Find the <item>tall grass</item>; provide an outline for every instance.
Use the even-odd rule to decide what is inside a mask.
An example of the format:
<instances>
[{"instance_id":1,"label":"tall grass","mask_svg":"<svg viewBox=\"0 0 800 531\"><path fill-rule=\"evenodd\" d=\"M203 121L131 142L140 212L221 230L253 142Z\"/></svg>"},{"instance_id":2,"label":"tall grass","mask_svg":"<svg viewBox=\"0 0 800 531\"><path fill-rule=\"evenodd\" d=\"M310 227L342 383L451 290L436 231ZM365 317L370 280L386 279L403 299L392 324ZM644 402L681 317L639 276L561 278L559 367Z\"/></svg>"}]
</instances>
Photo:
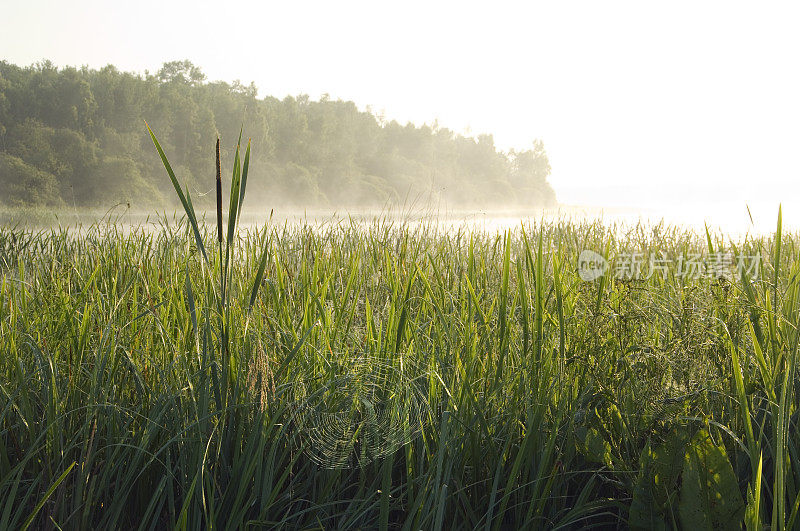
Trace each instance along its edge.
<instances>
[{"instance_id":1,"label":"tall grass","mask_svg":"<svg viewBox=\"0 0 800 531\"><path fill-rule=\"evenodd\" d=\"M798 274L797 237L777 229L775 238L729 242L710 233L699 235L673 227L607 227L591 223L532 223L498 234L441 231L435 223L412 228L388 219L359 223L236 227L246 189L250 147L234 150L225 232L221 207L215 224L202 223L153 136L186 214L182 219L152 227L99 224L82 231L0 228L0 527L65 528L377 528L384 529L617 527L796 528L800 489L797 423ZM578 277L577 256L590 248L610 258L640 249L675 256L724 250L765 256L757 275L690 280L671 273L642 280L618 280L611 274L589 283Z\"/></svg>"}]
</instances>

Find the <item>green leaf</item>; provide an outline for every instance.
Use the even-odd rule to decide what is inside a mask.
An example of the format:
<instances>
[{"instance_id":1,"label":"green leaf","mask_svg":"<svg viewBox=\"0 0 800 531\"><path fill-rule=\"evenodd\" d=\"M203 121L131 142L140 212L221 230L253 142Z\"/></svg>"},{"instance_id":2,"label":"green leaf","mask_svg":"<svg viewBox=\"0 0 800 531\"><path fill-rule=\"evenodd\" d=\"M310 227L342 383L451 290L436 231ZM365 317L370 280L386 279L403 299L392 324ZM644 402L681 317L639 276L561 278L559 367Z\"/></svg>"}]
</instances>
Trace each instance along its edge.
<instances>
[{"instance_id":1,"label":"green leaf","mask_svg":"<svg viewBox=\"0 0 800 531\"><path fill-rule=\"evenodd\" d=\"M667 529L667 521L674 521L673 506L676 502L674 498L685 455L685 447L690 437L685 430L678 429L673 431L669 439L654 449L648 444L642 455L640 473L634 488L633 498L629 516L629 526L633 529Z\"/></svg>"},{"instance_id":2,"label":"green leaf","mask_svg":"<svg viewBox=\"0 0 800 531\"><path fill-rule=\"evenodd\" d=\"M760 453L755 480L755 484L751 483L748 488L747 497L748 503L745 514L745 523L747 531L754 531L762 529L760 504L761 498L761 483L763 463L763 454Z\"/></svg>"},{"instance_id":3,"label":"green leaf","mask_svg":"<svg viewBox=\"0 0 800 531\"><path fill-rule=\"evenodd\" d=\"M56 489L64 480L74 467L77 462L73 462L53 483L44 494L26 520L22 528L24 530L29 528L38 513Z\"/></svg>"},{"instance_id":4,"label":"green leaf","mask_svg":"<svg viewBox=\"0 0 800 531\"><path fill-rule=\"evenodd\" d=\"M684 460L679 507L680 521L684 529L700 530L704 529L715 530L740 529L746 506L740 492L735 474L723 446L716 446L707 430L700 430L693 438L687 449Z\"/></svg>"},{"instance_id":5,"label":"green leaf","mask_svg":"<svg viewBox=\"0 0 800 531\"><path fill-rule=\"evenodd\" d=\"M208 264L208 259L204 245L200 233L196 215L189 196L183 192L171 166L161 146L152 130L150 129L149 125L145 123L149 132L151 139L154 144L176 192L183 206L188 218L194 234L197 246Z\"/></svg>"},{"instance_id":6,"label":"green leaf","mask_svg":"<svg viewBox=\"0 0 800 531\"><path fill-rule=\"evenodd\" d=\"M243 200L245 195L249 166L251 146L251 142L252 141L248 140L246 151L243 164L241 171L241 183L239 195L239 199L238 212L241 213Z\"/></svg>"},{"instance_id":7,"label":"green leaf","mask_svg":"<svg viewBox=\"0 0 800 531\"><path fill-rule=\"evenodd\" d=\"M241 175L240 146L238 143L235 153L234 165L231 184L229 209L228 224L227 243L229 249L232 243L238 217L238 209L240 208L239 197L240 193Z\"/></svg>"},{"instance_id":8,"label":"green leaf","mask_svg":"<svg viewBox=\"0 0 800 531\"><path fill-rule=\"evenodd\" d=\"M252 286L248 307L248 312L251 311L254 304L261 284L263 279L269 254L269 244L270 240L269 235L265 236L264 248L260 258L256 276Z\"/></svg>"},{"instance_id":9,"label":"green leaf","mask_svg":"<svg viewBox=\"0 0 800 531\"><path fill-rule=\"evenodd\" d=\"M580 442L579 449L586 459L591 462L604 464L610 467L612 466L611 453L611 446L603 437L597 429L581 427L577 429L577 437Z\"/></svg>"}]
</instances>

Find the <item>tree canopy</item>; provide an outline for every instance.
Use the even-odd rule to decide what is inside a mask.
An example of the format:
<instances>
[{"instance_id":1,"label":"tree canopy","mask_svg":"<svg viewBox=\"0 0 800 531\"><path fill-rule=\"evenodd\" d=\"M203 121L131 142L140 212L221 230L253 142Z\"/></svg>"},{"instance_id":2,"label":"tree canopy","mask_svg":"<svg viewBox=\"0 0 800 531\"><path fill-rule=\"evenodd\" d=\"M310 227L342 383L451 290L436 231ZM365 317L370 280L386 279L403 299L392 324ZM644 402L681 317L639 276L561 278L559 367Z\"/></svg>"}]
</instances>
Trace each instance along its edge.
<instances>
[{"instance_id":1,"label":"tree canopy","mask_svg":"<svg viewBox=\"0 0 800 531\"><path fill-rule=\"evenodd\" d=\"M215 137L218 133L231 150L243 124L245 137L252 137L253 153L247 194L268 201L307 207L381 205L409 199L442 202L452 207L503 206L533 207L553 204L556 198L547 180L551 168L543 145L537 140L529 150L504 152L498 150L491 135L464 136L437 125L400 124L358 109L352 101L332 101L326 94L316 101L307 96L259 98L255 84L208 82L202 70L188 61L167 62L155 75L123 72L110 65L100 69L57 67L47 61L23 68L4 61L0 62L0 205L104 206L123 201L145 209L171 205L170 186L144 126L146 120L158 136L180 179L197 193L199 206L213 201L213 194L206 194L213 186Z\"/></svg>"}]
</instances>

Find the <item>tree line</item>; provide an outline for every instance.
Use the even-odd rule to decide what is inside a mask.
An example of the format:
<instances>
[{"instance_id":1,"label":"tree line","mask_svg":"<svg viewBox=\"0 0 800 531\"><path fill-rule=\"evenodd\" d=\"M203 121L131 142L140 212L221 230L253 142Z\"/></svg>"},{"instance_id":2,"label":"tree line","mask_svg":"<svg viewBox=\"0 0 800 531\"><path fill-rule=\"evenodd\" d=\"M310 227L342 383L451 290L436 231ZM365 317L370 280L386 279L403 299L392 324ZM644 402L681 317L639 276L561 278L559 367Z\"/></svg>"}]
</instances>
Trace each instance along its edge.
<instances>
[{"instance_id":1,"label":"tree line","mask_svg":"<svg viewBox=\"0 0 800 531\"><path fill-rule=\"evenodd\" d=\"M529 150L504 152L497 149L491 135L465 136L434 124L418 126L388 121L368 110L360 111L352 101L331 100L327 95L313 101L308 95L259 98L255 84L209 82L199 68L188 61L166 62L156 74L123 72L110 65L100 69L57 67L47 60L24 68L4 61L0 63L0 204L8 206L110 206L121 202L144 208L172 206L170 186L144 125L145 120L156 132L181 181L189 186L200 208L213 202L214 145L217 134L223 139L228 163L242 126L253 145L247 194L268 202L310 207L376 206L409 201L430 201L451 207L540 206L555 204L555 195L547 180L551 169L542 142L536 141Z\"/></svg>"}]
</instances>

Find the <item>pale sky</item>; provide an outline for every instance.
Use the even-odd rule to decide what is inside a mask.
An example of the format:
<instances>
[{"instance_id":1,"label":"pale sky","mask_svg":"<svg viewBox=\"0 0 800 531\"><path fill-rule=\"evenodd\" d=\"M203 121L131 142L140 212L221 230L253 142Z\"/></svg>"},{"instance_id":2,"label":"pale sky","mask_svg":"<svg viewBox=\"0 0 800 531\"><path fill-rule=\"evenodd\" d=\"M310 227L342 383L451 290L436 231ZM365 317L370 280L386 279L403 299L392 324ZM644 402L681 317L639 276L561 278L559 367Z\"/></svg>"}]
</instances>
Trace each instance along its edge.
<instances>
[{"instance_id":1,"label":"pale sky","mask_svg":"<svg viewBox=\"0 0 800 531\"><path fill-rule=\"evenodd\" d=\"M202 68L210 80L256 82L260 96L308 93L314 99L325 93L385 112L387 119L439 124L459 132L492 133L500 148L526 148L537 137L543 140L554 170L550 179L560 202L581 205L650 207L745 214L745 202L774 220L778 201L800 216L800 2L629 1L465 2L272 2L141 1L135 2L0 0L0 58L23 66L47 58L56 64L97 67L110 63L126 71L156 71L164 61L187 58Z\"/></svg>"}]
</instances>

